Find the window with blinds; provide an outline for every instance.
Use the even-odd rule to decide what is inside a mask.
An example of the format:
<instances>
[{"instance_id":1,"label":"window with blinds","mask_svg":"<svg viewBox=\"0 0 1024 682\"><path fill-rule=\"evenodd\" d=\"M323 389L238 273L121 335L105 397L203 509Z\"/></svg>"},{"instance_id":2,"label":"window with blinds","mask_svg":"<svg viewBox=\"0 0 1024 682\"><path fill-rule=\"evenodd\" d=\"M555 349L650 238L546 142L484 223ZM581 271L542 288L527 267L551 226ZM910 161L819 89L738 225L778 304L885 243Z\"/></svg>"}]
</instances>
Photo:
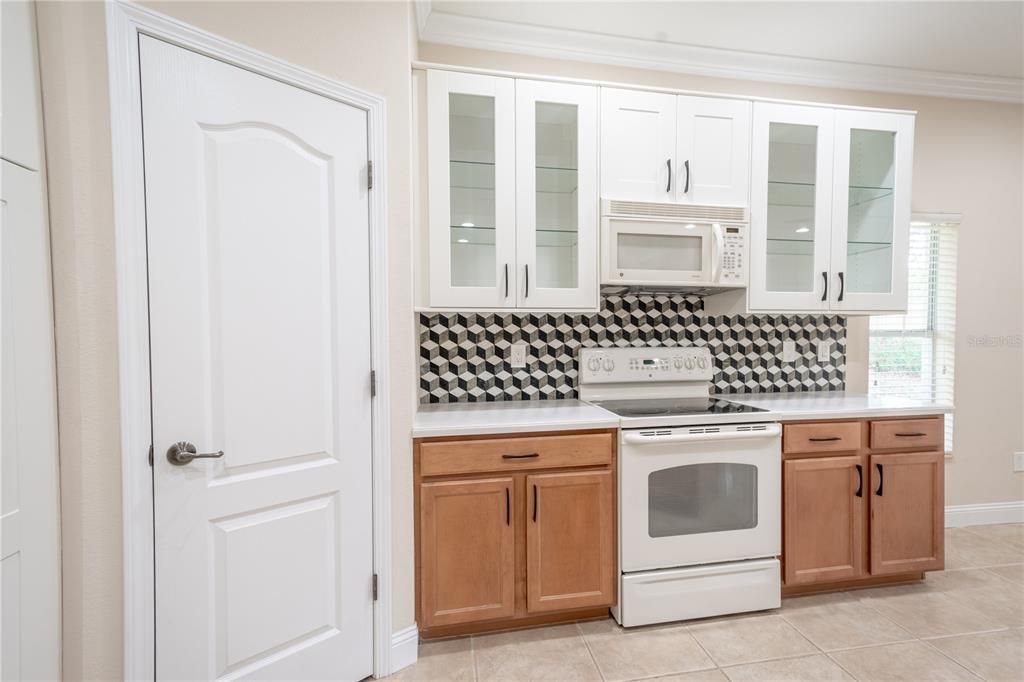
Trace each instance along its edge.
<instances>
[{"instance_id":1,"label":"window with blinds","mask_svg":"<svg viewBox=\"0 0 1024 682\"><path fill-rule=\"evenodd\" d=\"M952 403L954 388L954 352L956 305L956 277L958 222L933 219L919 219L916 215L910 226L908 302L907 314L874 316L870 320L869 390L872 395L895 396ZM947 454L952 452L953 416L947 414L945 426L945 446Z\"/></svg>"}]
</instances>

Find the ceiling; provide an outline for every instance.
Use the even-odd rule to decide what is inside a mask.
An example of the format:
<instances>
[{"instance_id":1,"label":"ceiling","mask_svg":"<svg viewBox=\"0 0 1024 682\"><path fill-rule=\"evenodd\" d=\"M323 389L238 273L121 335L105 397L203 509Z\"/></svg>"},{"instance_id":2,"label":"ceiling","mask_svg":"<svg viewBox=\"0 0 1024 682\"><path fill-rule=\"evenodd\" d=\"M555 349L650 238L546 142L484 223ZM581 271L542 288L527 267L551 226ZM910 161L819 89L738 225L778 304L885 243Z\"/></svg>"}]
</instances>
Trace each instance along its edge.
<instances>
[{"instance_id":1,"label":"ceiling","mask_svg":"<svg viewBox=\"0 0 1024 682\"><path fill-rule=\"evenodd\" d=\"M570 2L440 1L419 4L421 40L553 56L600 61L668 70L779 81L1020 102L1024 67L1024 2L785 2Z\"/></svg>"}]
</instances>

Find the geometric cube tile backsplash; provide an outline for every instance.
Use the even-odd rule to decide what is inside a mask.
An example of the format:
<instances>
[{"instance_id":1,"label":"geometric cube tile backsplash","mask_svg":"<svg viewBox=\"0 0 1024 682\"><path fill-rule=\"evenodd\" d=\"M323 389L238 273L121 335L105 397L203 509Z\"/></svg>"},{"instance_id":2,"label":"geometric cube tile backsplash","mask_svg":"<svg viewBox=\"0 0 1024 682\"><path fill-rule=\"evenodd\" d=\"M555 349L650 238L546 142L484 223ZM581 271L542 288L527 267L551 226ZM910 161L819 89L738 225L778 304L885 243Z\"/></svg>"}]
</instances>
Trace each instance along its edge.
<instances>
[{"instance_id":1,"label":"geometric cube tile backsplash","mask_svg":"<svg viewBox=\"0 0 1024 682\"><path fill-rule=\"evenodd\" d=\"M753 393L843 389L845 384L846 318L839 315L766 315L706 316L700 297L681 295L630 294L602 297L602 307L597 313L419 313L419 402L424 403L474 402L504 400L539 400L577 397L578 357L580 347L709 346L716 365L713 392ZM527 343L527 367L512 369L508 361L511 344ZM793 339L799 358L795 363L782 363L782 343ZM817 362L817 340L832 341L830 361Z\"/></svg>"}]
</instances>

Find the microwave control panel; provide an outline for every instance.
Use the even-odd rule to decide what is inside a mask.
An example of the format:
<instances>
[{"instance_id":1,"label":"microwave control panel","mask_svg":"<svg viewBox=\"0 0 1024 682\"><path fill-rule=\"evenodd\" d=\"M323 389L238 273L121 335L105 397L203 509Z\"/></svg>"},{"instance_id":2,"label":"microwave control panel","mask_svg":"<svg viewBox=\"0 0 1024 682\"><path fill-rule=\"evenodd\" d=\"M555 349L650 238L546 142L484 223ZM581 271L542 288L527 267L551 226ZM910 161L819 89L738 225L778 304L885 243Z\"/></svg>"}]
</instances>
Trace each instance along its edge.
<instances>
[{"instance_id":1,"label":"microwave control panel","mask_svg":"<svg viewBox=\"0 0 1024 682\"><path fill-rule=\"evenodd\" d=\"M746 225L727 225L722 227L722 245L720 255L720 273L718 283L724 285L743 285L747 282Z\"/></svg>"}]
</instances>

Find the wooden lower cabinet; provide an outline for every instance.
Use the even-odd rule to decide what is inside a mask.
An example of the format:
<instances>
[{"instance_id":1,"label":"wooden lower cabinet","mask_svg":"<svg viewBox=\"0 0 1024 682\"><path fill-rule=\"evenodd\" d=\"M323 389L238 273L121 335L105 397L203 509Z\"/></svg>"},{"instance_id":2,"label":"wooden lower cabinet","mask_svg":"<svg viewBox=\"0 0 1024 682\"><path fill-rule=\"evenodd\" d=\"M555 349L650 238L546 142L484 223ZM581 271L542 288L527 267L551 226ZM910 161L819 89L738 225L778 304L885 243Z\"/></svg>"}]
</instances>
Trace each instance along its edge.
<instances>
[{"instance_id":1,"label":"wooden lower cabinet","mask_svg":"<svg viewBox=\"0 0 1024 682\"><path fill-rule=\"evenodd\" d=\"M942 440L934 435L943 433L941 415L906 419L852 421L784 424L784 443L800 443L799 448L784 448L783 477L783 576L786 590L795 594L815 585L824 588L876 583L880 580L918 578L925 572L944 568L944 493ZM855 452L808 451L808 444L816 441L801 436L844 431L841 435L831 435L855 446Z\"/></svg>"},{"instance_id":2,"label":"wooden lower cabinet","mask_svg":"<svg viewBox=\"0 0 1024 682\"><path fill-rule=\"evenodd\" d=\"M785 583L791 585L852 579L863 575L865 555L865 464L868 458L860 456L835 456L784 461L784 531Z\"/></svg>"},{"instance_id":3,"label":"wooden lower cabinet","mask_svg":"<svg viewBox=\"0 0 1024 682\"><path fill-rule=\"evenodd\" d=\"M615 431L601 431L525 436L419 440L414 442L414 473L416 489L417 623L423 638L437 637L604 615L616 602L617 583ZM534 470L523 463L532 461Z\"/></svg>"},{"instance_id":4,"label":"wooden lower cabinet","mask_svg":"<svg viewBox=\"0 0 1024 682\"><path fill-rule=\"evenodd\" d=\"M526 477L527 493L530 498L531 516L526 525L527 585L527 611L534 613L613 604L615 588L614 559L612 476L610 471L530 475Z\"/></svg>"},{"instance_id":5,"label":"wooden lower cabinet","mask_svg":"<svg viewBox=\"0 0 1024 682\"><path fill-rule=\"evenodd\" d=\"M511 504L513 478L497 478L423 483L420 488L420 598L424 618L434 625L447 625L512 616L515 610L515 540Z\"/></svg>"},{"instance_id":6,"label":"wooden lower cabinet","mask_svg":"<svg viewBox=\"0 0 1024 682\"><path fill-rule=\"evenodd\" d=\"M900 574L917 571L941 570L944 566L944 452L871 455L871 574L876 575Z\"/></svg>"}]
</instances>

